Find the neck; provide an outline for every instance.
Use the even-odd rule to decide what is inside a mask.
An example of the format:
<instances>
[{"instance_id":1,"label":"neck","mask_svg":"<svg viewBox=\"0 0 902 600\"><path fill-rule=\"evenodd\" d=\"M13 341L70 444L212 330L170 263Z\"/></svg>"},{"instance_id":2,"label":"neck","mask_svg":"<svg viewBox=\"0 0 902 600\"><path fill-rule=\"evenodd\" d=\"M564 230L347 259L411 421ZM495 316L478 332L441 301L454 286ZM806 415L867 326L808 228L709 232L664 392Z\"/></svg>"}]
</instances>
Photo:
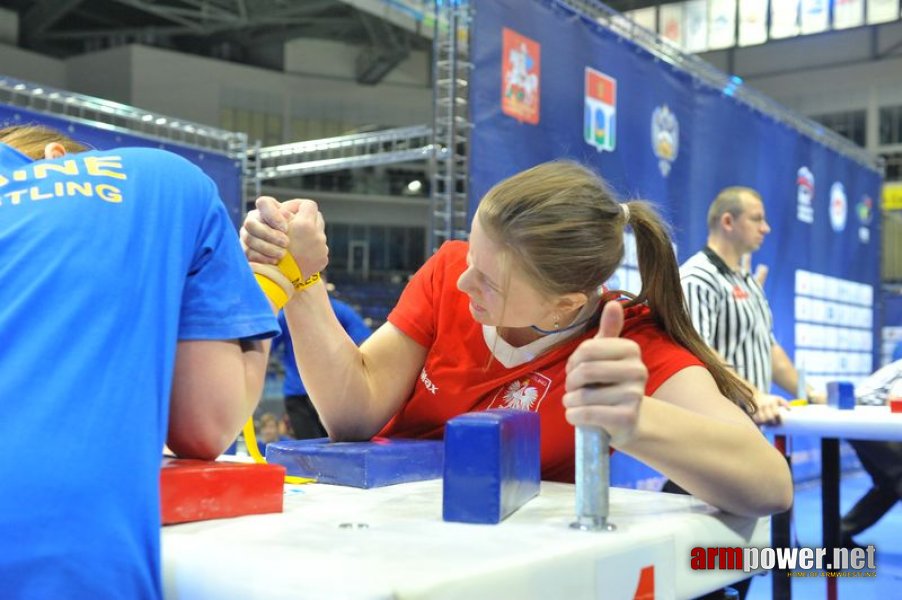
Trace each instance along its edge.
<instances>
[{"instance_id":1,"label":"neck","mask_svg":"<svg viewBox=\"0 0 902 600\"><path fill-rule=\"evenodd\" d=\"M497 327L498 335L513 347L522 347L544 336L530 327L511 328L507 327Z\"/></svg>"},{"instance_id":2,"label":"neck","mask_svg":"<svg viewBox=\"0 0 902 600\"><path fill-rule=\"evenodd\" d=\"M512 346L520 347L550 335L558 337L561 342L568 340L586 324L591 319L591 315L597 310L600 300L600 296L594 296L579 309L573 311L567 316L566 323L557 329L544 329L535 325L521 328L509 328L497 327L498 335Z\"/></svg>"},{"instance_id":3,"label":"neck","mask_svg":"<svg viewBox=\"0 0 902 600\"><path fill-rule=\"evenodd\" d=\"M718 236L708 236L707 244L724 262L727 266L736 271L740 270L742 253Z\"/></svg>"}]
</instances>

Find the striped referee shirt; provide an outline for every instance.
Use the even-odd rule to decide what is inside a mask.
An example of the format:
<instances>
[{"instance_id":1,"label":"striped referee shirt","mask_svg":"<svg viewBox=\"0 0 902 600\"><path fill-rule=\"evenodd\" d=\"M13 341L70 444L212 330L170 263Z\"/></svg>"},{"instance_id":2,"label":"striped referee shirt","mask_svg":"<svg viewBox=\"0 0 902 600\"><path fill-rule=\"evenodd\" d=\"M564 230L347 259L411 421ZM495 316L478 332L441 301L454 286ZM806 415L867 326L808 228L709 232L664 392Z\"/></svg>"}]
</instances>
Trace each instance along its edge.
<instances>
[{"instance_id":1,"label":"striped referee shirt","mask_svg":"<svg viewBox=\"0 0 902 600\"><path fill-rule=\"evenodd\" d=\"M706 247L690 258L680 267L681 283L686 303L693 325L708 345L719 353L736 372L759 390L766 393L770 391L772 376L772 347L775 341L772 332L773 321L770 309L761 287L751 274L732 270L710 247Z\"/></svg>"}]
</instances>

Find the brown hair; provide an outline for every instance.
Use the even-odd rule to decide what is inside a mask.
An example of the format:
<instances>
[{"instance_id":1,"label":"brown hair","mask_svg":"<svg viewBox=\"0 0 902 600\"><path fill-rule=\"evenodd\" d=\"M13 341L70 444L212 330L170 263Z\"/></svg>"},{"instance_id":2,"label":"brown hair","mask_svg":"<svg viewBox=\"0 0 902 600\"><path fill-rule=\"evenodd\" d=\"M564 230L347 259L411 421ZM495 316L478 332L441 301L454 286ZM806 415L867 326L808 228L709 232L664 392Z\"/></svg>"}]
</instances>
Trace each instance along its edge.
<instances>
[{"instance_id":1,"label":"brown hair","mask_svg":"<svg viewBox=\"0 0 902 600\"><path fill-rule=\"evenodd\" d=\"M606 183L593 172L573 162L557 161L542 164L517 174L493 187L481 201L477 216L488 235L504 246L512 258L524 271L539 291L551 296L577 292L591 294L614 273L624 255L623 233L628 224L632 226L636 239L642 290L627 305L647 304L657 324L675 341L689 350L703 362L714 378L720 392L750 414L755 410L750 388L723 365L722 361L705 343L695 330L686 309L679 276L678 266L667 227L650 203L637 200L627 202L629 221Z\"/></svg>"},{"instance_id":2,"label":"brown hair","mask_svg":"<svg viewBox=\"0 0 902 600\"><path fill-rule=\"evenodd\" d=\"M732 186L723 189L720 191L710 205L707 216L707 223L709 231L713 231L717 227L722 215L729 212L734 218L738 218L745 210L744 195L749 195L761 201L761 196L755 189L741 186Z\"/></svg>"},{"instance_id":3,"label":"brown hair","mask_svg":"<svg viewBox=\"0 0 902 600\"><path fill-rule=\"evenodd\" d=\"M15 125L0 128L0 142L13 148L33 159L38 160L44 158L44 150L47 144L54 143L60 143L68 152L73 153L88 151L88 147L51 128L39 125Z\"/></svg>"},{"instance_id":4,"label":"brown hair","mask_svg":"<svg viewBox=\"0 0 902 600\"><path fill-rule=\"evenodd\" d=\"M266 412L261 415L259 419L259 427L261 428L267 424L270 423L278 425L279 421L275 414L270 412Z\"/></svg>"}]
</instances>

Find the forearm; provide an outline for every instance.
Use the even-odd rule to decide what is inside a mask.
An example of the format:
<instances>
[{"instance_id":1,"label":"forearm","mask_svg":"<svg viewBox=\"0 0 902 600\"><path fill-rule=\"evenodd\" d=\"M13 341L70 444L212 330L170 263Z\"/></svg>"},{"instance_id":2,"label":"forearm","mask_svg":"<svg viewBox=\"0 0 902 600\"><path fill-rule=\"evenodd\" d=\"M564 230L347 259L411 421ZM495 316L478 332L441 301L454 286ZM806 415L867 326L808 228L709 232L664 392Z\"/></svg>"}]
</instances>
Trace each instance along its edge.
<instances>
[{"instance_id":1,"label":"forearm","mask_svg":"<svg viewBox=\"0 0 902 600\"><path fill-rule=\"evenodd\" d=\"M252 415L256 409L263 394L270 350L272 344L270 339L264 340L244 340L240 341L245 380L244 390L246 394L237 403L241 410L235 418L239 430Z\"/></svg>"},{"instance_id":2,"label":"forearm","mask_svg":"<svg viewBox=\"0 0 902 600\"><path fill-rule=\"evenodd\" d=\"M623 447L618 448L662 472L693 495L723 510L740 515L767 515L786 510L792 501L792 486L790 473L784 458L775 450L750 422L741 423L700 414L655 398L645 397L640 407L640 416L635 436Z\"/></svg>"},{"instance_id":3,"label":"forearm","mask_svg":"<svg viewBox=\"0 0 902 600\"><path fill-rule=\"evenodd\" d=\"M344 330L331 307L324 284L317 284L301 292L296 293L283 309L293 343L295 358L301 378L325 428L333 440L367 440L377 433L390 417L374 400L374 394L363 353Z\"/></svg>"},{"instance_id":4,"label":"forearm","mask_svg":"<svg viewBox=\"0 0 902 600\"><path fill-rule=\"evenodd\" d=\"M799 383L799 375L794 365L786 353L779 344L772 345L772 361L773 379L776 384L793 396L797 395Z\"/></svg>"},{"instance_id":5,"label":"forearm","mask_svg":"<svg viewBox=\"0 0 902 600\"><path fill-rule=\"evenodd\" d=\"M254 411L262 394L270 342L266 341L187 341L179 343L170 407L169 431L167 445L179 456L206 459L215 458L234 440L243 425Z\"/></svg>"}]
</instances>

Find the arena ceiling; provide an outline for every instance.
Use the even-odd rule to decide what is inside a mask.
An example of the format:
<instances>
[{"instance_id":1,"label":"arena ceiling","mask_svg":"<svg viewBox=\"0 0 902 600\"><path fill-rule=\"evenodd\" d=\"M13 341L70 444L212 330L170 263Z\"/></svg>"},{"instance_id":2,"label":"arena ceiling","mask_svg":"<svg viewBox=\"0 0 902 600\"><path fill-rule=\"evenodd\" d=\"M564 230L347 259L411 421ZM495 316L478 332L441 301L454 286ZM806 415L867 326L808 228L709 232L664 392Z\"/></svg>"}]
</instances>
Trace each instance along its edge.
<instances>
[{"instance_id":1,"label":"arena ceiling","mask_svg":"<svg viewBox=\"0 0 902 600\"><path fill-rule=\"evenodd\" d=\"M19 45L30 50L60 58L132 43L155 46L273 69L282 70L282 46L286 41L298 38L315 38L344 41L360 48L358 60L358 80L362 83L377 83L414 49L429 49L431 42L413 27L387 21L377 15L387 13L383 0L0 0L0 7L15 11L19 16ZM634 0L609 1L610 6L620 11L666 3Z\"/></svg>"}]
</instances>

